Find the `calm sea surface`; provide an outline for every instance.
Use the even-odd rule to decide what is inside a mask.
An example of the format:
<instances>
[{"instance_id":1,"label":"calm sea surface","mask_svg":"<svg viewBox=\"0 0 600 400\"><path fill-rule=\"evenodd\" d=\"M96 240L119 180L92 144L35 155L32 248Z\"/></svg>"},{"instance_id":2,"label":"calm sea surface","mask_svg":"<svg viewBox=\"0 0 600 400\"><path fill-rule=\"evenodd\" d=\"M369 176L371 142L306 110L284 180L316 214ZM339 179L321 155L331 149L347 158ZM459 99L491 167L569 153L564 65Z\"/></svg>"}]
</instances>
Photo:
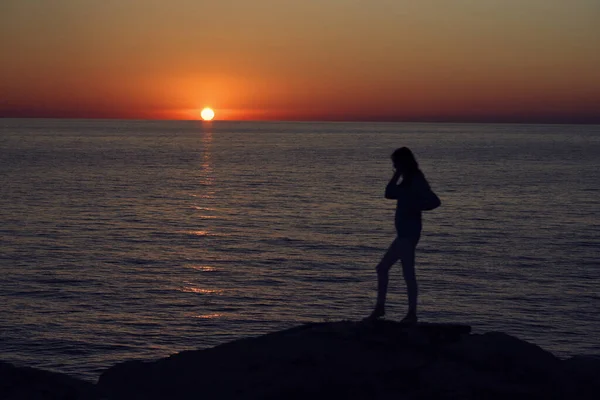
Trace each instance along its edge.
<instances>
[{"instance_id":1,"label":"calm sea surface","mask_svg":"<svg viewBox=\"0 0 600 400\"><path fill-rule=\"evenodd\" d=\"M411 146L443 206L424 215L424 232L418 249L417 270L421 293L418 304L422 321L471 323L476 333L498 329L535 343L563 358L575 354L600 354L600 126L433 124L168 122L0 119L0 360L69 373L95 381L103 369L122 360L159 358L186 349L204 348L235 339L290 327L304 322L363 318L374 305L376 278L374 268L394 236L394 202L383 198L384 187L391 175L390 153L399 146ZM405 287L399 266L392 271L387 318L400 319L406 311Z\"/></svg>"}]
</instances>

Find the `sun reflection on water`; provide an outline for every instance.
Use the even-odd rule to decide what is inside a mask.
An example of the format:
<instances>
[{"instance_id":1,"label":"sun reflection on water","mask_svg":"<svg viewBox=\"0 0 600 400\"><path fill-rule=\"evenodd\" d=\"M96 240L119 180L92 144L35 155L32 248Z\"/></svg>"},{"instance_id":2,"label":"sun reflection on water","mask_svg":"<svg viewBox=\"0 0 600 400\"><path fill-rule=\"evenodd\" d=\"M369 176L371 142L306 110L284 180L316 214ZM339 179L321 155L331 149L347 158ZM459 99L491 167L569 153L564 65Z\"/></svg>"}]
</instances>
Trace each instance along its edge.
<instances>
[{"instance_id":1,"label":"sun reflection on water","mask_svg":"<svg viewBox=\"0 0 600 400\"><path fill-rule=\"evenodd\" d=\"M197 206L193 206L191 207L199 211L215 211L218 209L210 207ZM194 194L192 194L192 197L199 197L198 195Z\"/></svg>"},{"instance_id":2,"label":"sun reflection on water","mask_svg":"<svg viewBox=\"0 0 600 400\"><path fill-rule=\"evenodd\" d=\"M224 316L224 314L216 313L210 313L212 314L194 315L194 318L203 319L211 319L220 318Z\"/></svg>"},{"instance_id":3,"label":"sun reflection on water","mask_svg":"<svg viewBox=\"0 0 600 400\"><path fill-rule=\"evenodd\" d=\"M209 235L209 232L205 230L199 230L195 231L185 231L186 234L197 236L205 236Z\"/></svg>"},{"instance_id":4,"label":"sun reflection on water","mask_svg":"<svg viewBox=\"0 0 600 400\"><path fill-rule=\"evenodd\" d=\"M191 286L184 286L183 288L179 289L182 292L190 293L205 294L221 294L225 291L221 289L215 289L199 288Z\"/></svg>"},{"instance_id":5,"label":"sun reflection on water","mask_svg":"<svg viewBox=\"0 0 600 400\"><path fill-rule=\"evenodd\" d=\"M219 270L216 267L203 265L191 265L193 266L189 266L189 268L199 271L206 272L215 272Z\"/></svg>"},{"instance_id":6,"label":"sun reflection on water","mask_svg":"<svg viewBox=\"0 0 600 400\"><path fill-rule=\"evenodd\" d=\"M199 169L198 183L195 192L190 195L194 200L194 204L190 205L196 211L195 216L197 222L203 225L201 229L191 230L185 233L196 236L209 236L214 233L205 229L205 223L202 223L201 220L212 219L216 219L215 213L217 209L211 206L215 200L215 192L214 183L215 181L212 154L213 138L212 125L202 125L200 135L202 153L201 154Z\"/></svg>"},{"instance_id":7,"label":"sun reflection on water","mask_svg":"<svg viewBox=\"0 0 600 400\"><path fill-rule=\"evenodd\" d=\"M210 186L214 184L214 172L213 168L211 148L212 148L213 136L212 131L209 126L209 128L203 130L201 139L202 147L201 167L203 173L200 182L203 186ZM207 192L214 195L214 191L209 191Z\"/></svg>"}]
</instances>

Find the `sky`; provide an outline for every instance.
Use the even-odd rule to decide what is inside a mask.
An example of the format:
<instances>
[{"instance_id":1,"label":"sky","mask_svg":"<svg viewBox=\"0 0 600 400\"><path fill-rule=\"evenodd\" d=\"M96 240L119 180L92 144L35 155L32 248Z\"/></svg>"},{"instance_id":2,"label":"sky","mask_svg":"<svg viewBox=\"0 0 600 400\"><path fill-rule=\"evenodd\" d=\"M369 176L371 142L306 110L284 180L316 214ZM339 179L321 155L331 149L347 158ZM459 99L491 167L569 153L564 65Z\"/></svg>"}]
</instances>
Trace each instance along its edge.
<instances>
[{"instance_id":1,"label":"sky","mask_svg":"<svg viewBox=\"0 0 600 400\"><path fill-rule=\"evenodd\" d=\"M600 1L592 0L117 0L0 0L0 117L132 118L139 119L198 119L202 107L213 107L217 120L327 120L600 123Z\"/></svg>"}]
</instances>

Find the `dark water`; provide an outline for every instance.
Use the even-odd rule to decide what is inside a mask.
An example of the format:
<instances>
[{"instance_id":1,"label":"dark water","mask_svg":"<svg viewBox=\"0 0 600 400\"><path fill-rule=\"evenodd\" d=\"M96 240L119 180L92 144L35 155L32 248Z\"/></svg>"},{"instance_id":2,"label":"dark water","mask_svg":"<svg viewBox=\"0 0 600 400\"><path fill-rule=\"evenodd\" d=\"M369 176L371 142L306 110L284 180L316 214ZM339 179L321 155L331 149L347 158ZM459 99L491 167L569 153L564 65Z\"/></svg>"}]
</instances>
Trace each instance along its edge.
<instances>
[{"instance_id":1,"label":"dark water","mask_svg":"<svg viewBox=\"0 0 600 400\"><path fill-rule=\"evenodd\" d=\"M125 359L161 357L185 349L203 348L234 339L314 321L364 318L370 311L375 299L375 266L394 235L394 202L383 199L383 189L392 172L388 155L398 146L413 148L431 184L443 200L443 207L425 215L424 232L418 251L417 271L421 292L419 303L421 320L470 323L476 331L501 330L538 344L560 356L599 353L600 307L600 126L319 123L231 123L53 120L0 120L0 275L0 359L60 371L95 380L103 368ZM399 267L392 271L388 318L401 319L406 309L405 290Z\"/></svg>"}]
</instances>

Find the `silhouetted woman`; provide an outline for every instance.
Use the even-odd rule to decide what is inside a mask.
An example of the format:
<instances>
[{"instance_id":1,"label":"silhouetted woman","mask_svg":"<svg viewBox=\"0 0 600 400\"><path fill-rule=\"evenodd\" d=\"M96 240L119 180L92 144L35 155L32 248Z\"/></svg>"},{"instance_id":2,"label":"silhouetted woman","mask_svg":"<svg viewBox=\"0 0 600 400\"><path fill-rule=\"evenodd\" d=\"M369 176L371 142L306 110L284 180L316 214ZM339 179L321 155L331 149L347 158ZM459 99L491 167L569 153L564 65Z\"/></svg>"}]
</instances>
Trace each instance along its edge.
<instances>
[{"instance_id":1,"label":"silhouetted woman","mask_svg":"<svg viewBox=\"0 0 600 400\"><path fill-rule=\"evenodd\" d=\"M405 146L394 151L391 157L395 171L385 190L385 198L398 200L395 216L395 224L397 236L376 268L378 279L378 290L376 306L369 318L374 319L381 317L385 314L385 305L389 276L389 271L393 264L401 260L403 275L407 285L408 303L408 313L401 322L408 323L417 323L417 299L418 289L415 271L415 250L420 238L422 227L422 211L435 208L441 204L438 197L432 192L424 175L419 168L418 164L411 150Z\"/></svg>"}]
</instances>

